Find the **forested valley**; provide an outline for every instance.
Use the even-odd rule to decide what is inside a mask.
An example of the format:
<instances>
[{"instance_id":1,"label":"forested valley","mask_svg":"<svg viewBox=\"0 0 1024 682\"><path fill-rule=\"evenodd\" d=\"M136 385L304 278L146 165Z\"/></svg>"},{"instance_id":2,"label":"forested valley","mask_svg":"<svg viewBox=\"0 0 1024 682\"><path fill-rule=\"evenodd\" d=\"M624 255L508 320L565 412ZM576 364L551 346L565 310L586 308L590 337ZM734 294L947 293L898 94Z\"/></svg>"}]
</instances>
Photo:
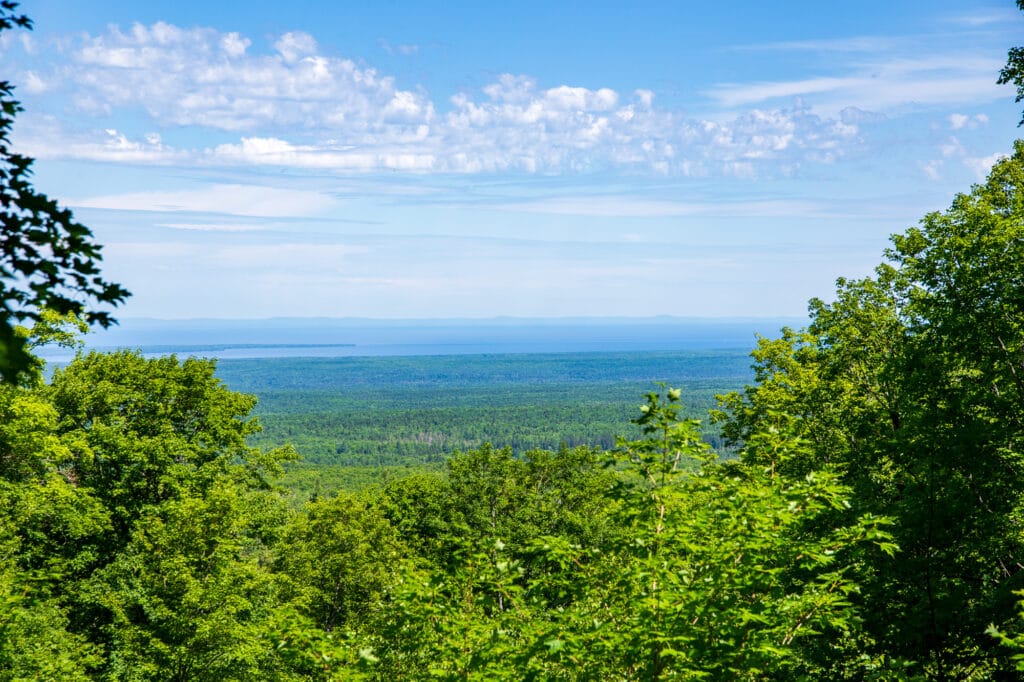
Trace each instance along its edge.
<instances>
[{"instance_id":1,"label":"forested valley","mask_svg":"<svg viewBox=\"0 0 1024 682\"><path fill-rule=\"evenodd\" d=\"M659 360L685 380L653 384L631 354L571 354L520 359L550 379L518 377L494 357L353 361L339 391L336 370L309 359L265 364L82 350L89 324L112 324L110 309L130 293L99 274L100 249L89 230L29 183L32 160L12 152L8 136L19 107L9 82L0 83L0 681L31 680L1015 680L1024 677L1024 143L994 165L986 180L892 239L873 275L838 281L832 296L809 301L809 325L760 339L749 360L730 354L667 355ZM1014 48L999 81L1024 87L1024 48ZM11 0L0 0L0 31L31 24ZM56 345L81 349L67 365L46 366L39 349Z\"/></svg>"},{"instance_id":2,"label":"forested valley","mask_svg":"<svg viewBox=\"0 0 1024 682\"><path fill-rule=\"evenodd\" d=\"M47 374L38 360L0 390L0 596L0 678L5 679L764 679L1016 679L1024 637L1018 606L1024 576L1022 527L1024 383L1024 142L997 164L987 181L896 237L872 277L839 281L833 302L810 301L811 325L758 342L750 385L722 396L703 422L684 410L688 398L678 387L654 385L611 444L517 449L481 444L454 450L433 465L421 459L376 484L295 494L282 484L284 467L298 457L293 446L261 443L254 399L219 379L211 359L146 358L136 352L86 353ZM19 333L28 352L42 343L76 344L76 318L49 311ZM567 388L573 404L597 389L584 382ZM283 419L290 401L280 396L270 419ZM480 396L471 396L436 409L462 410Z\"/></svg>"},{"instance_id":3,"label":"forested valley","mask_svg":"<svg viewBox=\"0 0 1024 682\"><path fill-rule=\"evenodd\" d=\"M716 351L551 353L332 358L266 358L218 361L216 376L235 390L259 396L254 413L264 430L250 437L250 444L259 447L295 446L301 460L287 465L282 483L296 502L339 489L353 490L414 470L439 470L452 452L474 450L487 443L499 449L508 447L517 458L532 450L551 450L582 445L611 449L619 437L636 437L640 430L629 421L637 414L638 399L660 381L674 380L686 392L686 416L698 418L716 405L715 394L738 389L751 380L749 349ZM701 427L701 438L720 450L725 448L718 426L705 420Z\"/></svg>"}]
</instances>

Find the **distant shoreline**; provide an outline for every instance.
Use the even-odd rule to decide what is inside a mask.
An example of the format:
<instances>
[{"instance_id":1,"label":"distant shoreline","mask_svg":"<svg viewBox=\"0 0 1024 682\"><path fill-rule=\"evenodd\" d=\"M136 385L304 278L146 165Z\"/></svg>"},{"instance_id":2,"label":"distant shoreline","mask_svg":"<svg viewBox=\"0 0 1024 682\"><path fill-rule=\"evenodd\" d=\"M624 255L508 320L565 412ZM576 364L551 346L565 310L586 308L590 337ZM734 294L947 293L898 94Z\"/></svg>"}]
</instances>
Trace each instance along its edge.
<instances>
[{"instance_id":1,"label":"distant shoreline","mask_svg":"<svg viewBox=\"0 0 1024 682\"><path fill-rule=\"evenodd\" d=\"M136 349L149 356L163 354L200 355L220 358L293 357L407 356L590 352L630 352L708 350L753 350L759 336L775 338L783 326L800 327L807 321L789 318L735 319L652 318L550 318L546 319L500 318L485 320L369 320L313 318L279 318L275 320L188 320L168 321L123 319L120 326L92 332L84 339L88 350ZM64 349L40 349L40 356L49 361L69 361L75 354Z\"/></svg>"},{"instance_id":2,"label":"distant shoreline","mask_svg":"<svg viewBox=\"0 0 1024 682\"><path fill-rule=\"evenodd\" d=\"M297 349L306 348L341 348L356 347L355 343L313 343L309 344L293 343L223 343L217 344L179 345L173 344L140 346L140 350L149 353L187 353L207 351L219 351L236 350L293 348ZM90 346L90 350L107 351L123 349L125 346Z\"/></svg>"}]
</instances>

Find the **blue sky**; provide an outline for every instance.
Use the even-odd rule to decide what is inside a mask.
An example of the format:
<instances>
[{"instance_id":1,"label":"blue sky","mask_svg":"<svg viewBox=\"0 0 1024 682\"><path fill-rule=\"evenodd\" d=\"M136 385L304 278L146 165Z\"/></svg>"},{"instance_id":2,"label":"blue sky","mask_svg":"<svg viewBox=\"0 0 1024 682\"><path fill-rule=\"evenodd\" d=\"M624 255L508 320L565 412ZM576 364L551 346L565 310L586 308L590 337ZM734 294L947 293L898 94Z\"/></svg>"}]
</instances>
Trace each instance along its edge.
<instances>
[{"instance_id":1,"label":"blue sky","mask_svg":"<svg viewBox=\"0 0 1024 682\"><path fill-rule=\"evenodd\" d=\"M163 318L309 316L402 318L524 316L799 316L811 296L829 297L835 277L868 274L888 240L978 181L1019 134L1013 88L994 84L1009 47L1022 42L1024 18L1012 2L706 3L238 2L51 1L22 3L36 30L0 33L0 63L25 107L13 130L16 148L37 158L36 185L73 208L104 245L104 273L135 292L119 315Z\"/></svg>"}]
</instances>

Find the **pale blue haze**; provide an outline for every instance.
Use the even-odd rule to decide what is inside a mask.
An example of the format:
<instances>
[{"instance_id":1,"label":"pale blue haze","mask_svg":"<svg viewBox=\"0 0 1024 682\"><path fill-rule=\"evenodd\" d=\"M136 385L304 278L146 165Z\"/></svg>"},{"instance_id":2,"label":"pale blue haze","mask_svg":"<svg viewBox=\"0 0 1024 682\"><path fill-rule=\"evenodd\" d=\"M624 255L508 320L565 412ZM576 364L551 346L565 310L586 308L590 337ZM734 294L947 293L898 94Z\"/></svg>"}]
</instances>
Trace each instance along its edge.
<instances>
[{"instance_id":1,"label":"pale blue haze","mask_svg":"<svg viewBox=\"0 0 1024 682\"><path fill-rule=\"evenodd\" d=\"M708 3L132 2L23 2L37 29L0 36L0 62L26 108L15 128L16 147L37 157L36 185L69 204L105 245L104 272L136 294L119 313L126 318L245 318L284 317L453 318L596 316L796 317L804 314L808 297L829 295L835 277L866 275L879 259L889 233L901 231L981 179L996 157L1011 150L1020 114L1011 88L994 85L1008 48L1024 41L1023 16L1008 2Z\"/></svg>"}]
</instances>

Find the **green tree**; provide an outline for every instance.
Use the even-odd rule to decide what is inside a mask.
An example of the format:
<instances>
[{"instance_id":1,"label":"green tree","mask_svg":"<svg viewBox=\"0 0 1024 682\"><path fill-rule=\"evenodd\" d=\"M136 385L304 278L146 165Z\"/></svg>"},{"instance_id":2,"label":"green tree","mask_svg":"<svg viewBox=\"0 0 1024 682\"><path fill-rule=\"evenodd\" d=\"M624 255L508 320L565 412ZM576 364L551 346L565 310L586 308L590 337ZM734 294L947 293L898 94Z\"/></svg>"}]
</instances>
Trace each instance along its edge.
<instances>
[{"instance_id":1,"label":"green tree","mask_svg":"<svg viewBox=\"0 0 1024 682\"><path fill-rule=\"evenodd\" d=\"M866 672L849 642L859 637L860 616L850 597L856 592L864 552L892 550L883 519L866 514L849 520L835 515L847 505L850 492L826 469L791 477L784 475L790 460L805 459L807 446L789 429L770 428L752 435L738 461L718 462L701 439L698 421L680 419L679 391L670 390L664 395L650 394L639 420L645 437L624 443L620 453L627 475L617 489L619 505L614 515L624 530L589 569L584 590L547 641L564 663L582 669L587 679L631 678L790 679L801 676L838 678L843 675L862 676ZM818 638L831 642L830 655L822 662L815 654Z\"/></svg>"},{"instance_id":2,"label":"green tree","mask_svg":"<svg viewBox=\"0 0 1024 682\"><path fill-rule=\"evenodd\" d=\"M600 513L614 530L581 541L570 534L553 534L541 523L530 536L520 527L516 547L490 532L454 537L450 562L442 568L407 565L389 591L371 640L380 679L662 679L670 677L716 679L862 678L871 673L884 678L885 660L859 657L860 618L853 601L865 552L892 551L883 520L867 514L849 520L839 513L847 506L849 491L827 470L791 478L781 475L789 458L803 457L805 445L788 432L759 432L740 462L718 463L701 439L698 421L680 419L679 391L669 390L666 396L651 394L639 421L646 437L621 444L618 482L605 488ZM481 526L489 531L503 528L501 509L514 483L502 488L490 482L478 508ZM516 476L516 466L493 461L501 452L486 449L458 464L479 475L486 470Z\"/></svg>"},{"instance_id":3,"label":"green tree","mask_svg":"<svg viewBox=\"0 0 1024 682\"><path fill-rule=\"evenodd\" d=\"M193 677L206 674L215 680L223 660L232 660L239 670L263 670L270 664L269 630L253 625L254 614L270 623L278 605L269 551L284 520L284 503L272 483L281 474L281 461L294 458L294 451L284 448L265 452L247 445L246 438L260 426L248 415L256 399L230 391L216 378L213 361L170 357L149 359L133 352L80 355L66 367L56 370L50 384L36 389L55 415L52 473L76 492L63 506L94 504L101 509L104 526L54 528L73 541L65 548L39 540L24 546L63 560L63 579L54 586L69 615L72 629L108 649L106 670L117 678L133 679L128 671L137 668L152 676L166 664ZM44 527L45 515L29 515L28 529ZM171 571L181 568L176 580L170 580Z\"/></svg>"},{"instance_id":4,"label":"green tree","mask_svg":"<svg viewBox=\"0 0 1024 682\"><path fill-rule=\"evenodd\" d=\"M269 569L270 554L261 537L261 512L267 506L260 493L248 492L228 480L221 480L198 496L184 496L148 509L137 523L128 544L111 563L97 572L84 587L90 598L108 609L111 616L107 631L109 646L107 674L115 680L238 680L271 679L286 668L277 657L268 630L279 604L277 580Z\"/></svg>"},{"instance_id":5,"label":"green tree","mask_svg":"<svg viewBox=\"0 0 1024 682\"><path fill-rule=\"evenodd\" d=\"M986 182L955 198L949 210L927 215L920 225L892 238L892 246L873 277L839 281L834 302L811 301L811 324L805 334L786 332L781 340L762 341L754 355L758 384L725 400L732 417L723 430L739 444L783 414L801 416L800 436L813 443L808 466L834 466L855 492L850 513L884 513L895 518L893 533L902 551L897 557L876 556L863 588L867 628L882 651L911 662L915 672L931 679L987 679L1013 669L1011 663L984 630L992 623L1012 636L1016 627L1013 592L1022 586L1024 467L1020 454L1024 436L1024 284L1019 276L1024 249L1024 143L1017 142L1013 156L996 163Z\"/></svg>"},{"instance_id":6,"label":"green tree","mask_svg":"<svg viewBox=\"0 0 1024 682\"><path fill-rule=\"evenodd\" d=\"M40 320L45 309L59 314L80 313L86 321L106 327L114 321L104 306L118 305L130 295L121 285L105 281L100 275L97 263L101 260L101 247L94 242L91 231L76 221L70 211L32 187L30 181L32 160L11 150L9 136L16 114L23 109L13 97L14 87L7 81L0 81L0 302L0 381L15 382L34 364L24 337L15 332L17 323ZM0 4L0 32L17 27L31 29L31 20L17 12L18 2L3 0Z\"/></svg>"},{"instance_id":7,"label":"green tree","mask_svg":"<svg viewBox=\"0 0 1024 682\"><path fill-rule=\"evenodd\" d=\"M55 679L89 679L89 672L101 664L100 649L83 634L72 632L65 600L73 585L96 565L99 539L110 530L109 515L89 490L79 487L66 474L74 456L57 434L58 413L40 392L38 366L32 366L33 387L0 383L0 572L0 680Z\"/></svg>"},{"instance_id":8,"label":"green tree","mask_svg":"<svg viewBox=\"0 0 1024 682\"><path fill-rule=\"evenodd\" d=\"M230 391L215 376L215 361L192 358L180 361L175 356L147 359L135 352L123 351L109 354L91 353L79 357L66 367L57 369L45 394L59 414L58 433L73 456L67 475L91 490L110 510L118 538L123 542L145 507L194 493L228 475L246 487L267 488L271 477L280 473L280 461L295 458L292 449L284 448L265 452L247 445L246 438L260 429L258 421L248 415L255 404L255 397Z\"/></svg>"},{"instance_id":9,"label":"green tree","mask_svg":"<svg viewBox=\"0 0 1024 682\"><path fill-rule=\"evenodd\" d=\"M0 682L11 682L25 680L91 680L90 672L99 667L101 660L100 651L81 635L69 632L67 617L60 605L48 593L46 583L53 577L45 574L25 572L19 565L20 544L16 528L10 520L0 514ZM2 502L11 502L8 496L1 496Z\"/></svg>"},{"instance_id":10,"label":"green tree","mask_svg":"<svg viewBox=\"0 0 1024 682\"><path fill-rule=\"evenodd\" d=\"M325 632L352 630L378 606L383 592L391 584L393 571L405 553L397 539L394 530L379 510L370 507L352 495L342 494L333 498L310 503L302 513L295 516L284 530L276 552L275 569L285 578L291 602L300 606L316 625Z\"/></svg>"},{"instance_id":11,"label":"green tree","mask_svg":"<svg viewBox=\"0 0 1024 682\"><path fill-rule=\"evenodd\" d=\"M1024 101L1024 47L1014 47L1009 50L1007 63L1001 70L997 83L1001 85L1006 84L1011 84L1015 85L1017 89L1016 102ZM1018 8L1024 11L1024 0L1017 0L1017 4ZM1018 126L1024 125L1024 116L1018 124Z\"/></svg>"}]
</instances>

